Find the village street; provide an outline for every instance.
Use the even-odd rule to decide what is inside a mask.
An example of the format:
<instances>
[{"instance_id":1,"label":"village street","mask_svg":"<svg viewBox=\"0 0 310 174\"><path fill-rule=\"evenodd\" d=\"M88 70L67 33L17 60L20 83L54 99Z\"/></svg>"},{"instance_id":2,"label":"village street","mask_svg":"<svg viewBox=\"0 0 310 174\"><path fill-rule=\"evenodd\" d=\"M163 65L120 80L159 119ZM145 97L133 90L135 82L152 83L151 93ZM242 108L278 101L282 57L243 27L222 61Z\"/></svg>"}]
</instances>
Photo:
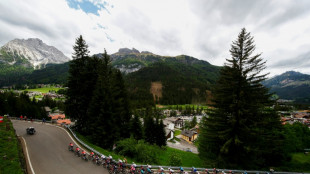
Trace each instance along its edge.
<instances>
[{"instance_id":1,"label":"village street","mask_svg":"<svg viewBox=\"0 0 310 174\"><path fill-rule=\"evenodd\" d=\"M197 147L192 144L190 144L181 138L181 135L176 136L180 139L180 142L176 141L176 143L172 143L168 141L167 142L167 146L181 150L185 151L189 150L193 153L194 153L198 154L198 150Z\"/></svg>"}]
</instances>

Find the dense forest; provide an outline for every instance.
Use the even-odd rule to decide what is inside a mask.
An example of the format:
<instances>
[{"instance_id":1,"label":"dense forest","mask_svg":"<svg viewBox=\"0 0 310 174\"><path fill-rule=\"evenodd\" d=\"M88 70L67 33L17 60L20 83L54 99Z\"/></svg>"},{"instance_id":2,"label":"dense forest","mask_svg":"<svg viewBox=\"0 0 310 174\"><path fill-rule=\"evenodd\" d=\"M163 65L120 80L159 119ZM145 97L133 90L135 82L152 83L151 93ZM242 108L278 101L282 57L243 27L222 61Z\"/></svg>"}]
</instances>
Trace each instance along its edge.
<instances>
[{"instance_id":1,"label":"dense forest","mask_svg":"<svg viewBox=\"0 0 310 174\"><path fill-rule=\"evenodd\" d=\"M76 41L74 48L73 59L70 63L69 70L68 87L66 105L66 115L76 120L74 128L81 134L86 136L95 144L107 149L111 149L115 143L134 135L139 140L145 134L147 138L145 138L146 142L160 146L165 146L165 138L164 127L158 116L156 118L156 122L153 121L154 116L151 111L144 115L145 122L144 126L149 130L138 136L136 128L132 128L131 125L137 125L139 122L134 123L138 117L132 117L132 110L129 103L128 93L121 72L117 69L112 67L110 57L105 51L102 58L99 58L95 56L89 57L88 45L81 35ZM154 130L158 130L156 136L152 136L149 140L148 132L152 133Z\"/></svg>"}]
</instances>

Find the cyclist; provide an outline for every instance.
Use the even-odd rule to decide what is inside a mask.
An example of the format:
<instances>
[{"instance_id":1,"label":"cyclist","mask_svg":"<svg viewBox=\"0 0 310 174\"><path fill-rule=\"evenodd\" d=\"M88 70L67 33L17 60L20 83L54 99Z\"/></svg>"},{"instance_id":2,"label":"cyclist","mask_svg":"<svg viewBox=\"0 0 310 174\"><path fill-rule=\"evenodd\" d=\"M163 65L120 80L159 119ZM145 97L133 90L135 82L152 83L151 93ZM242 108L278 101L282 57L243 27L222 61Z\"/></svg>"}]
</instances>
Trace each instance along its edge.
<instances>
[{"instance_id":1,"label":"cyclist","mask_svg":"<svg viewBox=\"0 0 310 174\"><path fill-rule=\"evenodd\" d=\"M110 161L111 163L113 159L111 155L108 156L110 157L108 157Z\"/></svg>"},{"instance_id":2,"label":"cyclist","mask_svg":"<svg viewBox=\"0 0 310 174\"><path fill-rule=\"evenodd\" d=\"M80 156L80 148L78 147L77 146L75 151L76 155Z\"/></svg>"},{"instance_id":3,"label":"cyclist","mask_svg":"<svg viewBox=\"0 0 310 174\"><path fill-rule=\"evenodd\" d=\"M86 159L86 153L83 149L82 151L81 155L82 153L82 158L85 159Z\"/></svg>"},{"instance_id":4,"label":"cyclist","mask_svg":"<svg viewBox=\"0 0 310 174\"><path fill-rule=\"evenodd\" d=\"M205 174L210 174L208 170L209 169L205 169Z\"/></svg>"},{"instance_id":5,"label":"cyclist","mask_svg":"<svg viewBox=\"0 0 310 174\"><path fill-rule=\"evenodd\" d=\"M133 162L132 166L131 164L130 173L133 174L134 174L136 169L136 164Z\"/></svg>"},{"instance_id":6,"label":"cyclist","mask_svg":"<svg viewBox=\"0 0 310 174\"><path fill-rule=\"evenodd\" d=\"M213 170L213 174L217 174L217 169L215 167Z\"/></svg>"},{"instance_id":7,"label":"cyclist","mask_svg":"<svg viewBox=\"0 0 310 174\"><path fill-rule=\"evenodd\" d=\"M179 170L181 171L178 173L183 174L184 172L184 170L182 166L180 166Z\"/></svg>"},{"instance_id":8,"label":"cyclist","mask_svg":"<svg viewBox=\"0 0 310 174\"><path fill-rule=\"evenodd\" d=\"M174 172L174 170L170 168L168 168L169 174L173 174Z\"/></svg>"},{"instance_id":9,"label":"cyclist","mask_svg":"<svg viewBox=\"0 0 310 174\"><path fill-rule=\"evenodd\" d=\"M94 156L94 152L92 151L91 150L90 157L93 157Z\"/></svg>"},{"instance_id":10,"label":"cyclist","mask_svg":"<svg viewBox=\"0 0 310 174\"><path fill-rule=\"evenodd\" d=\"M118 166L121 167L122 167L122 165L123 161L119 159L118 162Z\"/></svg>"},{"instance_id":11,"label":"cyclist","mask_svg":"<svg viewBox=\"0 0 310 174\"><path fill-rule=\"evenodd\" d=\"M96 154L95 159L96 164L100 165L100 158L98 154L97 156Z\"/></svg>"},{"instance_id":12,"label":"cyclist","mask_svg":"<svg viewBox=\"0 0 310 174\"><path fill-rule=\"evenodd\" d=\"M92 150L89 155L89 160L92 161L94 160L94 152Z\"/></svg>"},{"instance_id":13,"label":"cyclist","mask_svg":"<svg viewBox=\"0 0 310 174\"><path fill-rule=\"evenodd\" d=\"M164 168L163 169L160 165L157 173L160 174L164 174L165 173Z\"/></svg>"},{"instance_id":14,"label":"cyclist","mask_svg":"<svg viewBox=\"0 0 310 174\"><path fill-rule=\"evenodd\" d=\"M125 169L127 168L127 159L125 158L123 159L122 168Z\"/></svg>"},{"instance_id":15,"label":"cyclist","mask_svg":"<svg viewBox=\"0 0 310 174\"><path fill-rule=\"evenodd\" d=\"M108 167L110 167L110 165L112 162L112 156L110 155L106 158L107 166Z\"/></svg>"},{"instance_id":16,"label":"cyclist","mask_svg":"<svg viewBox=\"0 0 310 174\"><path fill-rule=\"evenodd\" d=\"M145 173L145 170L143 166L141 166L140 173L143 174Z\"/></svg>"},{"instance_id":17,"label":"cyclist","mask_svg":"<svg viewBox=\"0 0 310 174\"><path fill-rule=\"evenodd\" d=\"M73 143L71 141L69 144L69 150L72 151L73 151Z\"/></svg>"},{"instance_id":18,"label":"cyclist","mask_svg":"<svg viewBox=\"0 0 310 174\"><path fill-rule=\"evenodd\" d=\"M104 154L102 154L101 157L102 160L105 160L106 158Z\"/></svg>"},{"instance_id":19,"label":"cyclist","mask_svg":"<svg viewBox=\"0 0 310 174\"><path fill-rule=\"evenodd\" d=\"M152 174L153 172L151 169L151 165L147 165L147 172L148 174Z\"/></svg>"},{"instance_id":20,"label":"cyclist","mask_svg":"<svg viewBox=\"0 0 310 174\"><path fill-rule=\"evenodd\" d=\"M197 174L197 169L194 167L192 167L192 172L191 170L192 174Z\"/></svg>"}]
</instances>

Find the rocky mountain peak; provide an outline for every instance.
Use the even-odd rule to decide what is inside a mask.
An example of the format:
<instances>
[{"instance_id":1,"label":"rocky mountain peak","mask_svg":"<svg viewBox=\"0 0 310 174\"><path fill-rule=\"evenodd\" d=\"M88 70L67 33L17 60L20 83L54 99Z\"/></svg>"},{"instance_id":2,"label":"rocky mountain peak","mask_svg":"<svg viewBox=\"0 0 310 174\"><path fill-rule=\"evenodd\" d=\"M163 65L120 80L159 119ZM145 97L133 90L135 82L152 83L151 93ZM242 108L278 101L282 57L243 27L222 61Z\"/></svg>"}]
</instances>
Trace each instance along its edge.
<instances>
[{"instance_id":1,"label":"rocky mountain peak","mask_svg":"<svg viewBox=\"0 0 310 174\"><path fill-rule=\"evenodd\" d=\"M133 48L134 49L124 48L120 48L118 52L115 54L139 54L140 53L137 49Z\"/></svg>"},{"instance_id":2,"label":"rocky mountain peak","mask_svg":"<svg viewBox=\"0 0 310 174\"><path fill-rule=\"evenodd\" d=\"M2 54L1 55L0 60L1 58L3 63L4 62L8 63L12 65L16 63L17 62L21 62L30 64L32 67L37 68L44 67L46 64L51 63L57 64L59 63L63 63L69 61L70 59L63 54L63 53L56 48L52 46L50 46L46 44L41 40L37 38L30 38L28 39L15 39L2 46L0 50Z\"/></svg>"}]
</instances>

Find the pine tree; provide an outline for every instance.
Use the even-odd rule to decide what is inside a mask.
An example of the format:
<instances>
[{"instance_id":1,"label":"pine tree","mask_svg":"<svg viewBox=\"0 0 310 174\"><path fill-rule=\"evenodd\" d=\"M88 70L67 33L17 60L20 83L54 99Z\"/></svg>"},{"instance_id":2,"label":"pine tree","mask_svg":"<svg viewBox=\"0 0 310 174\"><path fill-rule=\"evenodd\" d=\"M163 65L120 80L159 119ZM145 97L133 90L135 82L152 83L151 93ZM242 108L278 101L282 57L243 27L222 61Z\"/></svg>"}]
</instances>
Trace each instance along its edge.
<instances>
[{"instance_id":1,"label":"pine tree","mask_svg":"<svg viewBox=\"0 0 310 174\"><path fill-rule=\"evenodd\" d=\"M136 140L140 140L143 139L143 134L142 123L141 123L139 115L136 113L132 119L131 118L130 125L130 130L131 136L133 136Z\"/></svg>"},{"instance_id":2,"label":"pine tree","mask_svg":"<svg viewBox=\"0 0 310 174\"><path fill-rule=\"evenodd\" d=\"M87 45L85 40L83 38L81 34L76 40L74 47L73 45L74 52L72 56L73 59L82 59L90 56L89 55L88 45Z\"/></svg>"},{"instance_id":3,"label":"pine tree","mask_svg":"<svg viewBox=\"0 0 310 174\"><path fill-rule=\"evenodd\" d=\"M191 122L191 128L195 127L197 124L197 118L198 117L194 116Z\"/></svg>"},{"instance_id":4,"label":"pine tree","mask_svg":"<svg viewBox=\"0 0 310 174\"><path fill-rule=\"evenodd\" d=\"M129 108L129 104L127 90L125 86L125 83L122 76L121 72L117 69L115 69L113 74L112 89L112 97L113 101L111 102L113 111L112 113L117 119L117 127L119 130L119 139L128 138L130 137L130 132L129 125L131 117L131 114Z\"/></svg>"},{"instance_id":5,"label":"pine tree","mask_svg":"<svg viewBox=\"0 0 310 174\"><path fill-rule=\"evenodd\" d=\"M147 113L144 119L144 129L145 141L151 144L155 144L156 142L156 134L155 136L156 132L154 131L156 128L156 124L154 122L153 116L150 114L152 114L151 112L147 112Z\"/></svg>"},{"instance_id":6,"label":"pine tree","mask_svg":"<svg viewBox=\"0 0 310 174\"><path fill-rule=\"evenodd\" d=\"M70 63L69 71L68 86L66 105L66 115L76 120L76 127L79 132L83 134L87 134L87 111L89 105L89 101L91 100L98 76L97 73L97 69L99 58L92 58L88 56L89 50L88 52L88 47L85 41L81 35L80 37L76 39L76 42L73 48L75 52L73 54L73 59Z\"/></svg>"},{"instance_id":7,"label":"pine tree","mask_svg":"<svg viewBox=\"0 0 310 174\"><path fill-rule=\"evenodd\" d=\"M112 148L113 144L118 141L125 138L129 138L130 134L130 127L129 125L131 116L129 106L128 100L127 93L122 76L119 70L112 68L111 62L109 57L106 51L104 51L103 58L99 60L97 73L98 73L97 83L96 83L91 101L87 111L87 116L88 120L87 128L89 135L93 142L105 148Z\"/></svg>"},{"instance_id":8,"label":"pine tree","mask_svg":"<svg viewBox=\"0 0 310 174\"><path fill-rule=\"evenodd\" d=\"M267 138L266 133L270 135L270 128L261 125L267 125L271 122L278 125L279 121L279 117L274 113L265 109L271 104L269 91L260 83L266 79L266 74L261 74L266 67L264 62L260 54L252 55L255 49L253 37L242 28L237 40L233 42L230 51L232 58L227 60L227 62L222 69L220 73L220 77L212 92L213 96L214 108L208 112L208 118L203 118L200 127L201 131L199 139L199 154L202 159L207 160L212 160L214 166L220 167L253 168L264 165L268 157L266 150L261 143L269 143L280 142L282 137L278 134L274 134L273 139ZM280 129L278 127L271 131L276 132Z\"/></svg>"},{"instance_id":9,"label":"pine tree","mask_svg":"<svg viewBox=\"0 0 310 174\"><path fill-rule=\"evenodd\" d=\"M163 121L162 118L157 126L158 128L158 135L156 144L161 147L164 146L166 146L166 133L164 127Z\"/></svg>"}]
</instances>

